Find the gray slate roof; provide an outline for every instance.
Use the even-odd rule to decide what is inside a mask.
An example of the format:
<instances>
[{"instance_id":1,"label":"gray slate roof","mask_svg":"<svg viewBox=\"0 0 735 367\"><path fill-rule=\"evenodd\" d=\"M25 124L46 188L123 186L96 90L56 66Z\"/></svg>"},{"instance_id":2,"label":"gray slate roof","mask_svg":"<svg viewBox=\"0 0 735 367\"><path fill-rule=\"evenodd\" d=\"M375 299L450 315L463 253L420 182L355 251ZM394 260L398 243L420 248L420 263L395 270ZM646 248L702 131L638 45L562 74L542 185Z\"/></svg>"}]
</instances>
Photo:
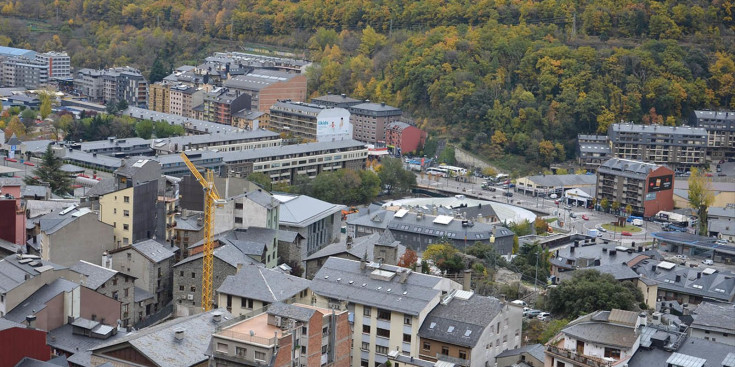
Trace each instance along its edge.
<instances>
[{"instance_id":1,"label":"gray slate roof","mask_svg":"<svg viewBox=\"0 0 735 367\"><path fill-rule=\"evenodd\" d=\"M234 267L235 267L239 264L254 264L257 262L246 254L245 254L237 247L231 244L225 244L214 249L213 256L225 262ZM200 260L203 256L202 251L196 254L188 257L175 264L174 267L188 263L196 260Z\"/></svg>"},{"instance_id":2,"label":"gray slate roof","mask_svg":"<svg viewBox=\"0 0 735 367\"><path fill-rule=\"evenodd\" d=\"M335 151L336 149L357 148L361 148L366 149L365 144L351 139L346 140L323 142L315 142L282 146L251 149L237 151L221 152L220 155L225 163L243 161L249 161L267 157L290 156L322 151Z\"/></svg>"},{"instance_id":3,"label":"gray slate roof","mask_svg":"<svg viewBox=\"0 0 735 367\"><path fill-rule=\"evenodd\" d=\"M548 187L577 186L584 185L595 185L597 179L595 175L577 174L567 174L565 175L539 175L529 176L528 179L536 184L536 185Z\"/></svg>"},{"instance_id":4,"label":"gray slate roof","mask_svg":"<svg viewBox=\"0 0 735 367\"><path fill-rule=\"evenodd\" d=\"M300 234L298 232L285 230L280 230L279 228L277 236L278 240L279 241L293 243L297 238Z\"/></svg>"},{"instance_id":5,"label":"gray slate roof","mask_svg":"<svg viewBox=\"0 0 735 367\"><path fill-rule=\"evenodd\" d=\"M474 294L467 300L455 297L446 305L440 303L426 316L418 332L419 337L471 348L475 347L484 330L498 315L502 310L503 306L499 300L493 297L485 297Z\"/></svg>"},{"instance_id":6,"label":"gray slate roof","mask_svg":"<svg viewBox=\"0 0 735 367\"><path fill-rule=\"evenodd\" d=\"M703 358L707 360L704 367L722 367L729 353L732 352L733 346L693 337L689 337L676 352L698 358ZM673 353L673 351L668 351L658 348L651 348L650 350L645 348L638 348L638 351L629 359L627 363L629 367L646 367L663 366L667 360Z\"/></svg>"},{"instance_id":7,"label":"gray slate roof","mask_svg":"<svg viewBox=\"0 0 735 367\"><path fill-rule=\"evenodd\" d=\"M268 307L267 313L271 315L284 317L298 321L308 322L313 315L317 311L314 309L305 307L295 304L288 304L281 302L277 302L272 304Z\"/></svg>"},{"instance_id":8,"label":"gray slate roof","mask_svg":"<svg viewBox=\"0 0 735 367\"><path fill-rule=\"evenodd\" d=\"M109 343L122 337L125 333L121 332L111 336L107 339L101 339L75 334L73 332L73 326L70 324L66 324L47 333L47 344L52 347L70 353L74 355L68 359L76 364L88 365L91 353L87 351L99 345ZM105 323L115 323L116 320L105 320ZM80 359L86 359L86 363L75 362Z\"/></svg>"},{"instance_id":9,"label":"gray slate roof","mask_svg":"<svg viewBox=\"0 0 735 367\"><path fill-rule=\"evenodd\" d=\"M7 318L0 318L0 331L16 327L22 328L26 328L26 325L6 319Z\"/></svg>"},{"instance_id":10,"label":"gray slate roof","mask_svg":"<svg viewBox=\"0 0 735 367\"><path fill-rule=\"evenodd\" d=\"M63 366L65 367L69 365L66 363L66 359L64 356L63 359L64 364L61 364L62 360L60 359L61 357L57 357L54 359L47 362L41 361L29 357L25 357L14 366L16 367L56 367Z\"/></svg>"},{"instance_id":11,"label":"gray slate roof","mask_svg":"<svg viewBox=\"0 0 735 367\"><path fill-rule=\"evenodd\" d=\"M177 125L184 126L190 129L205 133L228 133L242 131L242 129L232 126L201 120L165 113L134 107L129 107L126 110L121 112L122 114L136 118L143 119L149 119L153 121L165 121Z\"/></svg>"},{"instance_id":12,"label":"gray slate roof","mask_svg":"<svg viewBox=\"0 0 735 367\"><path fill-rule=\"evenodd\" d=\"M0 261L0 293L4 293L24 283L26 275L33 277L48 269L63 269L62 266L43 260L37 257L24 257L28 259L33 259L35 260L27 263L20 263L16 255L9 255ZM35 264L39 266L33 266L29 264Z\"/></svg>"},{"instance_id":13,"label":"gray slate roof","mask_svg":"<svg viewBox=\"0 0 735 367\"><path fill-rule=\"evenodd\" d=\"M110 178L108 177L101 180L87 191L86 194L87 197L93 197L105 195L112 192L117 191L116 182L114 178Z\"/></svg>"},{"instance_id":14,"label":"gray slate roof","mask_svg":"<svg viewBox=\"0 0 735 367\"><path fill-rule=\"evenodd\" d=\"M154 297L155 296L144 289L137 287L134 287L134 302L141 302L149 299L153 299Z\"/></svg>"},{"instance_id":15,"label":"gray slate roof","mask_svg":"<svg viewBox=\"0 0 735 367\"><path fill-rule=\"evenodd\" d=\"M45 308L47 304L47 302L59 294L65 292L69 292L78 287L79 287L79 284L63 279L57 279L49 284L45 284L29 297L20 305L16 307L4 316L9 320L17 322L23 322L28 315L35 314Z\"/></svg>"},{"instance_id":16,"label":"gray slate roof","mask_svg":"<svg viewBox=\"0 0 735 367\"><path fill-rule=\"evenodd\" d=\"M329 203L309 196L303 195L294 196L290 195L274 195L281 202L280 207L280 216L279 221L281 225L285 225L291 227L305 227L321 219L339 212L346 207L343 205Z\"/></svg>"},{"instance_id":17,"label":"gray slate roof","mask_svg":"<svg viewBox=\"0 0 735 367\"><path fill-rule=\"evenodd\" d=\"M398 257L405 253L406 247L402 245L397 240L390 241L383 238L386 232L391 239L392 237L390 230L386 230L382 234L376 233L366 236L355 238L350 248L348 250L345 236L339 242L331 244L309 256L304 260L310 260L347 253L361 260L367 252L367 261L374 261L374 249L376 244L380 244L385 246L398 247ZM381 240L386 240L386 244L380 243Z\"/></svg>"},{"instance_id":18,"label":"gray slate roof","mask_svg":"<svg viewBox=\"0 0 735 367\"><path fill-rule=\"evenodd\" d=\"M572 338L596 344L627 349L632 348L636 341L638 336L635 332L634 328L602 322L582 322L563 329L562 332Z\"/></svg>"},{"instance_id":19,"label":"gray slate roof","mask_svg":"<svg viewBox=\"0 0 735 367\"><path fill-rule=\"evenodd\" d=\"M269 193L260 189L254 190L243 195L244 196L263 207L268 209L272 209L279 206L280 202L276 199Z\"/></svg>"},{"instance_id":20,"label":"gray slate roof","mask_svg":"<svg viewBox=\"0 0 735 367\"><path fill-rule=\"evenodd\" d=\"M182 230L193 231L198 231L203 229L203 212L198 211L194 212L190 211L186 217L184 217L180 214L175 214L176 229ZM198 220L200 217L202 221L200 224Z\"/></svg>"},{"instance_id":21,"label":"gray slate roof","mask_svg":"<svg viewBox=\"0 0 735 367\"><path fill-rule=\"evenodd\" d=\"M117 271L84 261L80 260L69 269L86 276L84 283L85 287L95 290L118 273Z\"/></svg>"},{"instance_id":22,"label":"gray slate roof","mask_svg":"<svg viewBox=\"0 0 735 367\"><path fill-rule=\"evenodd\" d=\"M214 310L192 316L178 318L158 325L142 329L131 333L113 342L96 347L92 350L94 354L103 352L110 347L129 345L158 366L162 367L177 366L190 366L204 362L208 360L206 353L210 343L211 336L218 324L214 322L212 314L216 312L221 312L223 321L232 316L225 310ZM176 340L175 335L175 330L184 329L184 340Z\"/></svg>"},{"instance_id":23,"label":"gray slate roof","mask_svg":"<svg viewBox=\"0 0 735 367\"><path fill-rule=\"evenodd\" d=\"M148 239L140 242L135 243L131 246L139 253L147 258L151 261L155 263L159 263L174 256L174 253L170 247L163 244L157 241L152 239Z\"/></svg>"},{"instance_id":24,"label":"gray slate roof","mask_svg":"<svg viewBox=\"0 0 735 367\"><path fill-rule=\"evenodd\" d=\"M404 283L400 283L400 274L396 274L390 281L371 277L374 269L369 266L362 270L360 266L360 261L355 261L333 257L330 257L316 274L312 282L311 290L315 293L323 296L359 304L383 308L413 315L417 315L440 297L442 278L430 275L413 272L409 274ZM406 270L395 266L383 265L379 269L395 273L397 269Z\"/></svg>"},{"instance_id":25,"label":"gray slate roof","mask_svg":"<svg viewBox=\"0 0 735 367\"><path fill-rule=\"evenodd\" d=\"M731 334L735 333L735 307L731 304L726 304L707 302L703 302L695 309L693 316L692 328L711 330L716 330L725 333Z\"/></svg>"},{"instance_id":26,"label":"gray slate roof","mask_svg":"<svg viewBox=\"0 0 735 367\"><path fill-rule=\"evenodd\" d=\"M613 158L602 163L597 172L601 173L614 174L620 176L638 179L644 179L650 171L658 169L661 165L644 162L618 158Z\"/></svg>"},{"instance_id":27,"label":"gray slate roof","mask_svg":"<svg viewBox=\"0 0 735 367\"><path fill-rule=\"evenodd\" d=\"M659 290L666 290L674 292L702 297L708 300L714 300L727 302L731 302L735 297L735 275L731 272L723 272L719 271L713 274L701 274L699 279L696 274L702 271L701 269L680 266L676 266L671 270L664 270L660 268L653 268L660 262L653 260L644 261L633 267L636 272L650 279L657 281ZM677 275L680 277L678 282L675 280Z\"/></svg>"},{"instance_id":28,"label":"gray slate roof","mask_svg":"<svg viewBox=\"0 0 735 367\"><path fill-rule=\"evenodd\" d=\"M496 358L501 358L520 355L524 353L527 353L531 355L535 358L541 361L545 361L545 350L543 344L533 344L514 349L506 350L497 355Z\"/></svg>"},{"instance_id":29,"label":"gray slate roof","mask_svg":"<svg viewBox=\"0 0 735 367\"><path fill-rule=\"evenodd\" d=\"M216 292L242 297L248 298L270 303L287 301L288 299L302 291L309 288L311 281L306 279L286 274L280 271L265 268L259 264L246 264L234 275L228 276Z\"/></svg>"}]
</instances>

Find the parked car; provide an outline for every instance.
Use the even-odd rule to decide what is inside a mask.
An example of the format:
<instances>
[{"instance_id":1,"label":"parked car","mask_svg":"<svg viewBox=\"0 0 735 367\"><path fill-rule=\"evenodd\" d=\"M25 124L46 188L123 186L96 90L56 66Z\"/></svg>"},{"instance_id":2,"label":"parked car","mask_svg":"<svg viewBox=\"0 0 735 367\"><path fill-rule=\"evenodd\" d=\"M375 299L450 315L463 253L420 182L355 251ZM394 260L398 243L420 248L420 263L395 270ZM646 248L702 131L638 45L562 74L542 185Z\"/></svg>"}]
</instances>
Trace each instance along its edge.
<instances>
[{"instance_id":1,"label":"parked car","mask_svg":"<svg viewBox=\"0 0 735 367\"><path fill-rule=\"evenodd\" d=\"M572 210L572 207L570 205L566 205L563 207L567 210Z\"/></svg>"},{"instance_id":2,"label":"parked car","mask_svg":"<svg viewBox=\"0 0 735 367\"><path fill-rule=\"evenodd\" d=\"M526 311L526 309L525 309L528 305L525 301L521 300L515 300L510 303L514 304L524 306L524 311Z\"/></svg>"},{"instance_id":3,"label":"parked car","mask_svg":"<svg viewBox=\"0 0 735 367\"><path fill-rule=\"evenodd\" d=\"M607 231L604 227L600 226L597 226L596 229L601 232L607 232Z\"/></svg>"},{"instance_id":4,"label":"parked car","mask_svg":"<svg viewBox=\"0 0 735 367\"><path fill-rule=\"evenodd\" d=\"M687 259L687 256L685 255L680 254L675 256L677 257L675 258L685 260Z\"/></svg>"},{"instance_id":5,"label":"parked car","mask_svg":"<svg viewBox=\"0 0 735 367\"><path fill-rule=\"evenodd\" d=\"M508 197L513 197L513 193L511 192L505 192L504 195Z\"/></svg>"},{"instance_id":6,"label":"parked car","mask_svg":"<svg viewBox=\"0 0 735 367\"><path fill-rule=\"evenodd\" d=\"M703 261L702 259L702 264L707 265L714 265L713 260L709 259L704 259Z\"/></svg>"},{"instance_id":7,"label":"parked car","mask_svg":"<svg viewBox=\"0 0 735 367\"><path fill-rule=\"evenodd\" d=\"M536 318L538 315L542 313L542 311L533 309L525 313L525 316L529 318L530 319Z\"/></svg>"},{"instance_id":8,"label":"parked car","mask_svg":"<svg viewBox=\"0 0 735 367\"><path fill-rule=\"evenodd\" d=\"M589 216L588 216L585 214L584 214L580 217L584 220L589 220Z\"/></svg>"},{"instance_id":9,"label":"parked car","mask_svg":"<svg viewBox=\"0 0 735 367\"><path fill-rule=\"evenodd\" d=\"M549 321L551 318L551 314L547 312L541 312L538 316L537 314L537 319L543 321Z\"/></svg>"},{"instance_id":10,"label":"parked car","mask_svg":"<svg viewBox=\"0 0 735 367\"><path fill-rule=\"evenodd\" d=\"M576 214L574 212L570 212L569 216L571 217L569 218L576 218Z\"/></svg>"},{"instance_id":11,"label":"parked car","mask_svg":"<svg viewBox=\"0 0 735 367\"><path fill-rule=\"evenodd\" d=\"M632 233L627 231L622 231L621 234L623 236L632 236Z\"/></svg>"}]
</instances>

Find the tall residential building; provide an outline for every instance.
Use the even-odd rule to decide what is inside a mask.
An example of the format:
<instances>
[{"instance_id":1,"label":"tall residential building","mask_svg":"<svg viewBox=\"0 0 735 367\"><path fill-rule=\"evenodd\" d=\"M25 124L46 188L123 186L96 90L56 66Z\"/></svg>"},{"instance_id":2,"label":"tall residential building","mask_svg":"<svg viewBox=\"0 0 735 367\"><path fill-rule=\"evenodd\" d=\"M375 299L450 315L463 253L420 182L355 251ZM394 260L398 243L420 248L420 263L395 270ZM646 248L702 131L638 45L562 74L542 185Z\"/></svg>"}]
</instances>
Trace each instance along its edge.
<instances>
[{"instance_id":1,"label":"tall residential building","mask_svg":"<svg viewBox=\"0 0 735 367\"><path fill-rule=\"evenodd\" d=\"M718 161L722 159L727 159L735 157L735 111L694 111L693 125L706 130L707 134L707 153L713 161Z\"/></svg>"},{"instance_id":2,"label":"tall residential building","mask_svg":"<svg viewBox=\"0 0 735 367\"><path fill-rule=\"evenodd\" d=\"M350 114L350 121L354 127L353 134L353 138L357 140L369 143L374 143L383 142L385 138L385 129L387 125L392 122L399 121L402 114L401 109L387 105L384 103L374 103L367 102L355 105L348 108Z\"/></svg>"},{"instance_id":3,"label":"tall residential building","mask_svg":"<svg viewBox=\"0 0 735 367\"><path fill-rule=\"evenodd\" d=\"M129 67L118 67L105 70L84 69L80 69L74 77L74 88L81 94L94 101L100 101L106 103L116 103L121 100L126 101L129 106L145 106L148 101L148 83L139 70Z\"/></svg>"},{"instance_id":4,"label":"tall residential building","mask_svg":"<svg viewBox=\"0 0 735 367\"><path fill-rule=\"evenodd\" d=\"M212 357L212 364L223 367L236 366L263 366L284 367L303 366L346 367L350 366L350 351L352 342L348 312L297 304L274 303L264 312L255 314L244 320L238 318L224 325L212 335L210 348Z\"/></svg>"},{"instance_id":5,"label":"tall residential building","mask_svg":"<svg viewBox=\"0 0 735 367\"><path fill-rule=\"evenodd\" d=\"M264 112L269 111L272 105L278 101L286 99L297 101L305 101L307 93L307 82L306 75L300 73L263 69L256 69L243 75L233 76L224 82L223 86L231 89L240 91L244 94L250 95L251 99L251 109Z\"/></svg>"},{"instance_id":6,"label":"tall residential building","mask_svg":"<svg viewBox=\"0 0 735 367\"><path fill-rule=\"evenodd\" d=\"M617 123L610 126L608 132L611 144L611 154L617 158L637 160L657 164L665 164L675 169L687 170L692 166L702 166L706 164L707 138L707 133L705 129L682 126L643 125L627 123Z\"/></svg>"},{"instance_id":7,"label":"tall residential building","mask_svg":"<svg viewBox=\"0 0 735 367\"><path fill-rule=\"evenodd\" d=\"M48 76L49 72L48 65L36 60L22 57L12 57L2 61L2 84L7 87L16 87L35 88L48 83Z\"/></svg>"},{"instance_id":8,"label":"tall residential building","mask_svg":"<svg viewBox=\"0 0 735 367\"><path fill-rule=\"evenodd\" d=\"M441 302L444 295L459 290L461 285L446 278L413 272L409 269L399 267L331 257L324 264L312 281L311 288L314 294L312 304L337 310L347 310L354 316L352 358L351 366L356 367L376 365L388 361L388 352L397 350L401 353L418 359L422 347L419 340L419 331L431 311Z\"/></svg>"},{"instance_id":9,"label":"tall residential building","mask_svg":"<svg viewBox=\"0 0 735 367\"><path fill-rule=\"evenodd\" d=\"M48 66L48 76L49 80L55 78L69 78L71 74L70 58L66 52L47 52L45 53L36 54L35 60Z\"/></svg>"},{"instance_id":10,"label":"tall residential building","mask_svg":"<svg viewBox=\"0 0 735 367\"><path fill-rule=\"evenodd\" d=\"M596 168L611 157L610 138L605 135L592 135L578 134L577 139L578 163L583 165L587 168Z\"/></svg>"},{"instance_id":11,"label":"tall residential building","mask_svg":"<svg viewBox=\"0 0 735 367\"><path fill-rule=\"evenodd\" d=\"M218 88L209 93L205 94L203 98L203 104L202 119L209 121L215 122L220 124L231 125L233 114L240 111L251 107L251 97L238 91L225 88Z\"/></svg>"},{"instance_id":12,"label":"tall residential building","mask_svg":"<svg viewBox=\"0 0 735 367\"><path fill-rule=\"evenodd\" d=\"M148 109L154 111L166 113L170 113L170 85L160 82L152 84L149 88L149 92Z\"/></svg>"},{"instance_id":13,"label":"tall residential building","mask_svg":"<svg viewBox=\"0 0 735 367\"><path fill-rule=\"evenodd\" d=\"M270 116L267 128L280 133L309 141L325 142L352 139L352 125L350 121L350 112L342 108L327 108L313 104L285 100L274 103L270 109Z\"/></svg>"},{"instance_id":14,"label":"tall residential building","mask_svg":"<svg viewBox=\"0 0 735 367\"><path fill-rule=\"evenodd\" d=\"M327 95L316 97L311 99L310 103L324 106L331 107L348 108L355 105L362 104L363 102L362 100L356 99L349 97L344 94L339 95L327 94Z\"/></svg>"},{"instance_id":15,"label":"tall residential building","mask_svg":"<svg viewBox=\"0 0 735 367\"><path fill-rule=\"evenodd\" d=\"M597 204L601 204L602 200L607 200L611 206L614 201L620 204L620 210L624 210L627 205L631 205L634 214L650 217L661 211L669 211L674 209L673 194L674 172L666 166L656 164L617 158L613 158L607 161L600 166L597 172L596 198Z\"/></svg>"},{"instance_id":16,"label":"tall residential building","mask_svg":"<svg viewBox=\"0 0 735 367\"><path fill-rule=\"evenodd\" d=\"M194 117L193 108L203 103L204 91L201 89L181 84L170 87L170 101L169 112L172 114L192 118Z\"/></svg>"}]
</instances>

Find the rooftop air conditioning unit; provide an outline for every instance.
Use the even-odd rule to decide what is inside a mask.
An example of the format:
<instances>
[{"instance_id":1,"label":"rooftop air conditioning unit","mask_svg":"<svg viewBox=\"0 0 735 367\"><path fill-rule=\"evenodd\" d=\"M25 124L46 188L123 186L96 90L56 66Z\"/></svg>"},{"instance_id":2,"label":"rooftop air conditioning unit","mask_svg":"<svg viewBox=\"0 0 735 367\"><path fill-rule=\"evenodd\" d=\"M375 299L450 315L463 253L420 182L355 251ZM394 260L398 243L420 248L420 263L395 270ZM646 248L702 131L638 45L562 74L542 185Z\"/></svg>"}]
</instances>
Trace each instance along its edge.
<instances>
[{"instance_id":1,"label":"rooftop air conditioning unit","mask_svg":"<svg viewBox=\"0 0 735 367\"><path fill-rule=\"evenodd\" d=\"M188 300L193 300L194 298L193 294L188 294L187 297Z\"/></svg>"}]
</instances>

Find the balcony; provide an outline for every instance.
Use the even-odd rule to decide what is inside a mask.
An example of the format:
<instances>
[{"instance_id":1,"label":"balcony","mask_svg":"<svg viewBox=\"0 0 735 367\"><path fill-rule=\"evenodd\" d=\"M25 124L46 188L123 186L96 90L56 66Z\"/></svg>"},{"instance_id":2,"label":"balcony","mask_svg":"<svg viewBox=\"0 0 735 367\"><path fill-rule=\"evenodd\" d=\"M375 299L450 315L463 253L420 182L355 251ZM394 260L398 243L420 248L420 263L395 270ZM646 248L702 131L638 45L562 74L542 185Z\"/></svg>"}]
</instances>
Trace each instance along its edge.
<instances>
[{"instance_id":1,"label":"balcony","mask_svg":"<svg viewBox=\"0 0 735 367\"><path fill-rule=\"evenodd\" d=\"M613 362L606 361L600 358L582 355L578 355L578 354L572 351L556 347L557 346L548 345L546 348L547 352L553 356L553 357L560 358L575 362L575 364L581 364L592 367L608 367L612 366Z\"/></svg>"},{"instance_id":2,"label":"balcony","mask_svg":"<svg viewBox=\"0 0 735 367\"><path fill-rule=\"evenodd\" d=\"M439 353L436 354L436 359L440 361L444 361L452 363L457 366L462 366L469 367L470 365L470 360L463 359L461 358L453 357Z\"/></svg>"}]
</instances>

